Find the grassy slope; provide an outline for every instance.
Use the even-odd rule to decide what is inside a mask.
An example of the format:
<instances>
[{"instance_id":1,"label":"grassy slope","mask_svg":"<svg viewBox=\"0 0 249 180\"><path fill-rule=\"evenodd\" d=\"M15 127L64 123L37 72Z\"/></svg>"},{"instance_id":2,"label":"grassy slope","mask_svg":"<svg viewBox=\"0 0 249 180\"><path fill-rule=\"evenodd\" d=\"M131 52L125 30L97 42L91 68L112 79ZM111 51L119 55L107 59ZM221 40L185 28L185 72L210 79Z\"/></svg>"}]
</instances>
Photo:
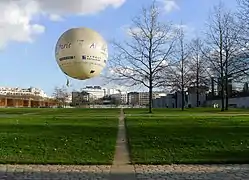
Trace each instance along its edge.
<instances>
[{"instance_id":1,"label":"grassy slope","mask_svg":"<svg viewBox=\"0 0 249 180\"><path fill-rule=\"evenodd\" d=\"M111 164L113 159L114 154L117 130L117 126L119 110L95 109L0 109L0 163L20 163L53 164Z\"/></svg>"}]
</instances>

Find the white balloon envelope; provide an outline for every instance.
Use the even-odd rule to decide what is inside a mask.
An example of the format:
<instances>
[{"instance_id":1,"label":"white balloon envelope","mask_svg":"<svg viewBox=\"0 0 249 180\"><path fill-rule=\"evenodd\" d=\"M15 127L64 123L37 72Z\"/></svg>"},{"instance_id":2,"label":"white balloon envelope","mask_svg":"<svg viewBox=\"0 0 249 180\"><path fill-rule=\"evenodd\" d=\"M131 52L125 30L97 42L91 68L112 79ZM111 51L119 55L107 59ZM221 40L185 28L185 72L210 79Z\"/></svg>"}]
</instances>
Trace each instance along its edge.
<instances>
[{"instance_id":1,"label":"white balloon envelope","mask_svg":"<svg viewBox=\"0 0 249 180\"><path fill-rule=\"evenodd\" d=\"M101 71L105 68L108 57L108 49L107 44L101 35L95 31L91 29L87 28L72 28L63 33L60 37L56 45L55 54L56 60L61 70L67 75L73 78L81 80L92 78L100 75Z\"/></svg>"}]
</instances>

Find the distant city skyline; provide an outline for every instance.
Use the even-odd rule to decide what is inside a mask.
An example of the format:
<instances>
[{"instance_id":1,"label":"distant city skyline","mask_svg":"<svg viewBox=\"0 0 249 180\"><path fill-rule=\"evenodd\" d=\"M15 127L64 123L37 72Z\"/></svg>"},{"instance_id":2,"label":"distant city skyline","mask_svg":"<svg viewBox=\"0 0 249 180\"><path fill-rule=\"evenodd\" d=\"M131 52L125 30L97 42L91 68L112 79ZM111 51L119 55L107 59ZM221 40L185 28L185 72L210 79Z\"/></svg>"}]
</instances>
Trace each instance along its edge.
<instances>
[{"instance_id":1,"label":"distant city skyline","mask_svg":"<svg viewBox=\"0 0 249 180\"><path fill-rule=\"evenodd\" d=\"M77 27L82 26L92 28L99 32L108 42L114 38L123 41L127 36L127 29L131 23L132 18L139 13L143 5L148 5L153 1L149 0L97 0L90 4L88 0L77 0L67 3L58 0L48 1L32 0L34 1L21 0L17 1L6 1L0 2L0 13L1 17L0 26L0 46L1 50L0 54L2 71L0 73L1 78L0 82L0 86L13 87L19 87L23 88L33 86L44 90L48 95L52 95L55 86L59 86L66 85L67 78L60 70L55 60L54 54L55 50L55 45L60 35L65 31L73 27ZM220 2L216 0L190 0L186 1L182 0L158 0L162 13L162 20L168 20L177 25L182 21L188 37L193 38L196 34L200 35L205 26L205 22L208 18L208 14L212 7ZM107 85L102 76L84 81L70 79L71 86L69 90L81 88L88 85L97 85L104 86L117 87L120 85ZM236 0L223 1L229 9L233 10L237 7ZM110 56L113 50L109 46ZM103 74L108 71L108 67L106 67ZM140 89L145 90L145 88Z\"/></svg>"}]
</instances>

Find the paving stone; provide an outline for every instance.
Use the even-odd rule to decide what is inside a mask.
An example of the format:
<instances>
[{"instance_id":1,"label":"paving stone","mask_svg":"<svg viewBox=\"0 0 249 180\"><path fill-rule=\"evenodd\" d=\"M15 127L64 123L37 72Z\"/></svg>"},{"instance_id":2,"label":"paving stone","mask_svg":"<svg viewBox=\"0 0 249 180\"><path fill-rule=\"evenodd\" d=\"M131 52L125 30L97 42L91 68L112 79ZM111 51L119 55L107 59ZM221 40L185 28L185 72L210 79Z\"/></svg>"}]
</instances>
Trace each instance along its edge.
<instances>
[{"instance_id":1,"label":"paving stone","mask_svg":"<svg viewBox=\"0 0 249 180\"><path fill-rule=\"evenodd\" d=\"M60 179L67 180L71 179L76 180L81 179L88 180L92 179L95 180L99 179L104 180L104 179L108 180L111 166L59 166L53 165L55 166L49 165L46 166L42 165L0 165L0 180L4 179L19 180L19 179L26 180L32 179L33 180L39 179L40 180L49 180L51 179L55 180Z\"/></svg>"},{"instance_id":2,"label":"paving stone","mask_svg":"<svg viewBox=\"0 0 249 180\"><path fill-rule=\"evenodd\" d=\"M148 165L150 166L140 165L135 165L136 176L138 180L161 179L165 179L178 180L182 179L189 180L187 179L206 180L239 180L237 179L249 180L249 165L176 165L154 166Z\"/></svg>"},{"instance_id":3,"label":"paving stone","mask_svg":"<svg viewBox=\"0 0 249 180\"><path fill-rule=\"evenodd\" d=\"M136 173L136 179L139 180L165 180L163 179L172 180L193 180L191 179L200 180L249 180L249 165L234 165L229 165L164 165L157 166L153 165L145 166L147 165L136 165L127 170L125 165L120 165L119 168L123 170L118 173L129 174L134 170ZM7 179L16 180L30 180L28 179L36 180L51 180L49 179L58 180L62 179L65 180L92 180L107 180L111 179L109 173L111 172L111 166L53 166L49 165L45 166L33 165L0 165L0 180L9 180Z\"/></svg>"}]
</instances>

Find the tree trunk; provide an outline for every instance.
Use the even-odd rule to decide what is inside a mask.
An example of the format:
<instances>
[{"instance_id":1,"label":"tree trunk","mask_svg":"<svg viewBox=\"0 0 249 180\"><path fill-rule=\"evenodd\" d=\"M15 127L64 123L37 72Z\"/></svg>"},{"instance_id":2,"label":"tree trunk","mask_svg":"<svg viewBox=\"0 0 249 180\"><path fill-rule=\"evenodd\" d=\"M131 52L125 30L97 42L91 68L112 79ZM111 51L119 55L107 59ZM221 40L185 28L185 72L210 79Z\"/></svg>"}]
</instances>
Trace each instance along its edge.
<instances>
[{"instance_id":1,"label":"tree trunk","mask_svg":"<svg viewBox=\"0 0 249 180\"><path fill-rule=\"evenodd\" d=\"M184 76L182 72L182 78L181 87L181 91L182 101L181 106L182 112L184 110L185 102L185 97L184 93L185 95L184 90ZM183 73L183 69L182 67L182 71ZM183 68L183 65L182 66Z\"/></svg>"},{"instance_id":2,"label":"tree trunk","mask_svg":"<svg viewBox=\"0 0 249 180\"><path fill-rule=\"evenodd\" d=\"M214 91L215 93L214 88L214 77L211 77L211 87L212 95L212 99L215 95L215 94Z\"/></svg>"},{"instance_id":3,"label":"tree trunk","mask_svg":"<svg viewBox=\"0 0 249 180\"><path fill-rule=\"evenodd\" d=\"M228 106L229 102L228 104L229 97L228 90L228 78L226 74L226 76L225 79L226 77L225 82L225 93L226 91L225 100L225 110L228 110Z\"/></svg>"},{"instance_id":4,"label":"tree trunk","mask_svg":"<svg viewBox=\"0 0 249 180\"><path fill-rule=\"evenodd\" d=\"M223 73L221 73L221 111L224 111L224 80Z\"/></svg>"},{"instance_id":5,"label":"tree trunk","mask_svg":"<svg viewBox=\"0 0 249 180\"><path fill-rule=\"evenodd\" d=\"M223 36L222 32L223 33L221 29L220 25L219 23L220 39L219 38L220 42L219 51L220 55L220 67L221 73L220 71L221 78L220 76L221 80L221 111L224 111L224 73L223 58Z\"/></svg>"},{"instance_id":6,"label":"tree trunk","mask_svg":"<svg viewBox=\"0 0 249 180\"><path fill-rule=\"evenodd\" d=\"M181 93L182 95L182 107L181 105L182 112L184 110L185 102L185 95L184 90L183 88Z\"/></svg>"},{"instance_id":7,"label":"tree trunk","mask_svg":"<svg viewBox=\"0 0 249 180\"><path fill-rule=\"evenodd\" d=\"M149 88L149 113L152 113L152 94L153 92L152 81L150 81Z\"/></svg>"},{"instance_id":8,"label":"tree trunk","mask_svg":"<svg viewBox=\"0 0 249 180\"><path fill-rule=\"evenodd\" d=\"M228 100L229 96L228 91L228 57L227 56L228 52L226 52L226 56L225 69L225 93L226 91L225 100L225 110L228 110L228 103L229 105Z\"/></svg>"},{"instance_id":9,"label":"tree trunk","mask_svg":"<svg viewBox=\"0 0 249 180\"><path fill-rule=\"evenodd\" d=\"M175 92L175 108L178 108L178 99L177 92Z\"/></svg>"},{"instance_id":10,"label":"tree trunk","mask_svg":"<svg viewBox=\"0 0 249 180\"><path fill-rule=\"evenodd\" d=\"M199 107L199 87L197 86L196 99L197 107Z\"/></svg>"},{"instance_id":11,"label":"tree trunk","mask_svg":"<svg viewBox=\"0 0 249 180\"><path fill-rule=\"evenodd\" d=\"M199 61L197 58L197 64L196 79L196 104L197 102L196 106L199 107Z\"/></svg>"},{"instance_id":12,"label":"tree trunk","mask_svg":"<svg viewBox=\"0 0 249 180\"><path fill-rule=\"evenodd\" d=\"M182 112L184 110L185 102L184 87L185 89L184 84L184 59L182 55L182 60L181 75L181 90L182 102L181 106Z\"/></svg>"}]
</instances>

